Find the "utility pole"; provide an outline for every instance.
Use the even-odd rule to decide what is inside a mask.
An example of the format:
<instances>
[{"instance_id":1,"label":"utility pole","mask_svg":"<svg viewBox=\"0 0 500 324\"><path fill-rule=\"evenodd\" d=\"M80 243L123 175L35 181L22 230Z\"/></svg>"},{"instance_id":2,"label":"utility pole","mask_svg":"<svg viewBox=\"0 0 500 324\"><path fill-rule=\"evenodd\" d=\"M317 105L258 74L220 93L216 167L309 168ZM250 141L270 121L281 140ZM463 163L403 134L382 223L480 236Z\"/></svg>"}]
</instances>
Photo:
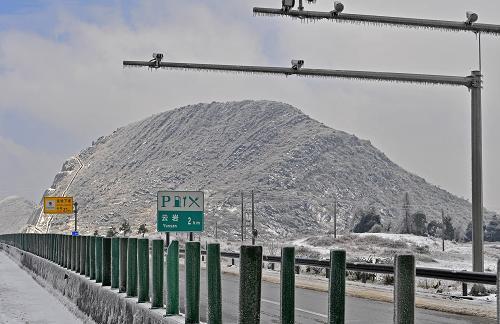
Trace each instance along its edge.
<instances>
[{"instance_id":1,"label":"utility pole","mask_svg":"<svg viewBox=\"0 0 500 324\"><path fill-rule=\"evenodd\" d=\"M255 224L254 204L254 192L252 189L251 194L251 214L252 218L251 221L251 225L252 231L251 229L252 241L252 245L255 245L255 239L256 235L255 228Z\"/></svg>"},{"instance_id":2,"label":"utility pole","mask_svg":"<svg viewBox=\"0 0 500 324\"><path fill-rule=\"evenodd\" d=\"M442 208L441 212L442 222L442 250L444 253L445 249L445 230L444 226L445 228L444 221L444 211Z\"/></svg>"},{"instance_id":3,"label":"utility pole","mask_svg":"<svg viewBox=\"0 0 500 324\"><path fill-rule=\"evenodd\" d=\"M404 200L403 209L405 212L405 217L406 233L410 234L409 214L409 206L410 208L409 195L407 191L405 194Z\"/></svg>"},{"instance_id":4,"label":"utility pole","mask_svg":"<svg viewBox=\"0 0 500 324\"><path fill-rule=\"evenodd\" d=\"M337 236L337 199L335 196L334 203L334 238L338 237Z\"/></svg>"},{"instance_id":5,"label":"utility pole","mask_svg":"<svg viewBox=\"0 0 500 324\"><path fill-rule=\"evenodd\" d=\"M215 238L217 241L218 237L218 224L216 220L215 225Z\"/></svg>"},{"instance_id":6,"label":"utility pole","mask_svg":"<svg viewBox=\"0 0 500 324\"><path fill-rule=\"evenodd\" d=\"M74 212L75 218L74 231L77 232L77 218L78 208L78 204L75 200L74 205Z\"/></svg>"},{"instance_id":7,"label":"utility pole","mask_svg":"<svg viewBox=\"0 0 500 324\"><path fill-rule=\"evenodd\" d=\"M243 196L243 192L241 192L241 241L243 244L244 240L244 209Z\"/></svg>"}]
</instances>

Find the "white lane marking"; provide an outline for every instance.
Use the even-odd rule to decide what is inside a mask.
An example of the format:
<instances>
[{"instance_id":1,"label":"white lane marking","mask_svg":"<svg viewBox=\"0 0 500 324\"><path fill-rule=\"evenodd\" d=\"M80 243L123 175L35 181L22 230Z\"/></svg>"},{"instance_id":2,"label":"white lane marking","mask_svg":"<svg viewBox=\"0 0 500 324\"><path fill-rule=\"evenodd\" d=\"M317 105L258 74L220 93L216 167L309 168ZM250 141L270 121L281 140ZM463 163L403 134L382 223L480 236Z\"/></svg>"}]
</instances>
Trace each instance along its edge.
<instances>
[{"instance_id":1,"label":"white lane marking","mask_svg":"<svg viewBox=\"0 0 500 324\"><path fill-rule=\"evenodd\" d=\"M295 308L295 310L306 313L317 316L325 318L328 318L328 316L324 314L319 313L307 310L299 308ZM265 299L260 299L264 302L265 302L276 305L280 305L280 303L278 302Z\"/></svg>"}]
</instances>

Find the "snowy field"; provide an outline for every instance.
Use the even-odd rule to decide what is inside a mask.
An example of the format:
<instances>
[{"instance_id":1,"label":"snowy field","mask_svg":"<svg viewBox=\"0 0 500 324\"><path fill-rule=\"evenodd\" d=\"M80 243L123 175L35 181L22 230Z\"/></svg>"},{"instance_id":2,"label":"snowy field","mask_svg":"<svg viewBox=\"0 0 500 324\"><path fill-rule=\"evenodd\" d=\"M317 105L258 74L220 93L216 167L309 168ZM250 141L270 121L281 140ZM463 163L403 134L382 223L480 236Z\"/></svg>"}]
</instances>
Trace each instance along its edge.
<instances>
[{"instance_id":1,"label":"snowy field","mask_svg":"<svg viewBox=\"0 0 500 324\"><path fill-rule=\"evenodd\" d=\"M442 251L442 240L438 238L417 236L409 234L370 233L339 235L335 240L332 235L305 237L290 241L268 241L256 244L263 244L265 255L279 255L281 246L295 245L297 257L320 259L329 259L329 249L342 249L346 250L348 262L364 262L393 264L393 258L396 254L407 253L415 254L417 266L422 267L440 268L472 271L472 243L459 243L445 240L445 252ZM435 293L447 296L462 296L462 284L458 282L433 279L416 278L417 290L428 293ZM485 272L495 272L497 260L500 256L500 242L485 242L484 256L485 260ZM488 290L486 296L473 298L478 302L492 303L496 301L496 286L485 286ZM392 284L388 275L380 275L371 276L366 282L370 284L381 285ZM221 250L226 251L238 252L241 242L221 242ZM305 273L305 266L300 272L305 275L324 277L324 269L311 269ZM360 281L359 274L353 272L347 279L351 281ZM276 265L276 270L279 270L279 265ZM468 285L469 292L472 285Z\"/></svg>"},{"instance_id":2,"label":"snowy field","mask_svg":"<svg viewBox=\"0 0 500 324\"><path fill-rule=\"evenodd\" d=\"M365 233L340 235L335 239L331 236L317 236L304 238L286 243L297 246L298 250L307 254L307 250L317 253L322 257L328 257L329 249L345 249L348 256L348 260L371 259L381 258L382 259L392 259L396 253L410 253L416 255L417 266L471 271L472 259L472 243L461 243L450 241L445 241L445 252L442 251L442 242L441 238L416 236L411 234ZM496 266L497 260L500 255L500 243L496 242L485 242L484 256L485 260L485 271L492 272L496 271Z\"/></svg>"}]
</instances>

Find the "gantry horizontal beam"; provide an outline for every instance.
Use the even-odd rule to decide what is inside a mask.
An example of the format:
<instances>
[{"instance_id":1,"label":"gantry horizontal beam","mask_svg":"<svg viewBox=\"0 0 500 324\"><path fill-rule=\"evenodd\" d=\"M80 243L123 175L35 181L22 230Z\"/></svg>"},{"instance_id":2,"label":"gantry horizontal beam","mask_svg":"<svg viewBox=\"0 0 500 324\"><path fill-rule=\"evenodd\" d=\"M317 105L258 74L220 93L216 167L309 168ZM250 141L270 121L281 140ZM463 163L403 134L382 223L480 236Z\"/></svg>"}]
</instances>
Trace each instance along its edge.
<instances>
[{"instance_id":1,"label":"gantry horizontal beam","mask_svg":"<svg viewBox=\"0 0 500 324\"><path fill-rule=\"evenodd\" d=\"M161 62L158 67L162 68L190 70L199 70L231 72L269 74L284 75L293 75L309 77L315 77L338 78L386 81L413 83L433 84L465 86L469 87L473 86L473 78L470 76L463 77L459 76L452 76L420 74L384 72L357 71L347 70L311 69L307 68L303 68L296 70L289 67L277 67L255 66L208 64L167 62ZM156 62L139 61L123 61L124 66L156 68Z\"/></svg>"},{"instance_id":2,"label":"gantry horizontal beam","mask_svg":"<svg viewBox=\"0 0 500 324\"><path fill-rule=\"evenodd\" d=\"M335 15L330 12L325 12L298 10L293 10L285 11L281 9L253 7L253 13L260 15L274 15L287 16L304 19L327 19L342 22L354 22L369 23L379 25L390 25L402 27L424 28L439 29L451 31L468 31L486 33L500 35L500 25L476 23L468 24L463 21L451 21L411 18L384 16L341 13Z\"/></svg>"}]
</instances>

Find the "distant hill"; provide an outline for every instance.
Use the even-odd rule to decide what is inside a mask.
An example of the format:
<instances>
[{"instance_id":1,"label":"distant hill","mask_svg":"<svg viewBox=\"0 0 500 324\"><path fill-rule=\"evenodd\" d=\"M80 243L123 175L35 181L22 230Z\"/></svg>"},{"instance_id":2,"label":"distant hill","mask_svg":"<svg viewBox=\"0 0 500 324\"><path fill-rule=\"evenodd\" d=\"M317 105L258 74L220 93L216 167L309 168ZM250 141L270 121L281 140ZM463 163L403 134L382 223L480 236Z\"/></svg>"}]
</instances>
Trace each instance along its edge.
<instances>
[{"instance_id":1,"label":"distant hill","mask_svg":"<svg viewBox=\"0 0 500 324\"><path fill-rule=\"evenodd\" d=\"M18 196L10 196L0 200L0 234L12 233L19 232L25 229L32 214L35 208L35 203Z\"/></svg>"},{"instance_id":2,"label":"distant hill","mask_svg":"<svg viewBox=\"0 0 500 324\"><path fill-rule=\"evenodd\" d=\"M265 237L323 233L332 229L334 198L338 201L338 226L341 231L352 229L360 211L373 207L381 216L382 225L394 230L403 217L403 197L405 192L409 193L411 210L425 212L428 221L441 219L441 208L451 215L456 225L466 227L470 219L471 209L470 203L426 182L423 178L406 171L394 163L368 141L326 126L287 104L269 101L243 101L192 105L168 111L118 129L108 136L101 137L77 156L84 166L66 193L75 197L79 204L79 226L84 233L98 227L101 232L112 226L118 227L124 219L128 219L135 230L143 221L148 224L150 232L155 230L156 194L158 190L204 190L206 194L206 232L213 235L216 220L221 237L236 238L240 232L240 191L245 193L245 214L250 215L250 191L255 189L257 229ZM80 164L75 157L65 162L47 195L61 194L67 187ZM53 230L71 231L73 217L63 216L54 218ZM48 217L41 217L40 227L47 222Z\"/></svg>"}]
</instances>

